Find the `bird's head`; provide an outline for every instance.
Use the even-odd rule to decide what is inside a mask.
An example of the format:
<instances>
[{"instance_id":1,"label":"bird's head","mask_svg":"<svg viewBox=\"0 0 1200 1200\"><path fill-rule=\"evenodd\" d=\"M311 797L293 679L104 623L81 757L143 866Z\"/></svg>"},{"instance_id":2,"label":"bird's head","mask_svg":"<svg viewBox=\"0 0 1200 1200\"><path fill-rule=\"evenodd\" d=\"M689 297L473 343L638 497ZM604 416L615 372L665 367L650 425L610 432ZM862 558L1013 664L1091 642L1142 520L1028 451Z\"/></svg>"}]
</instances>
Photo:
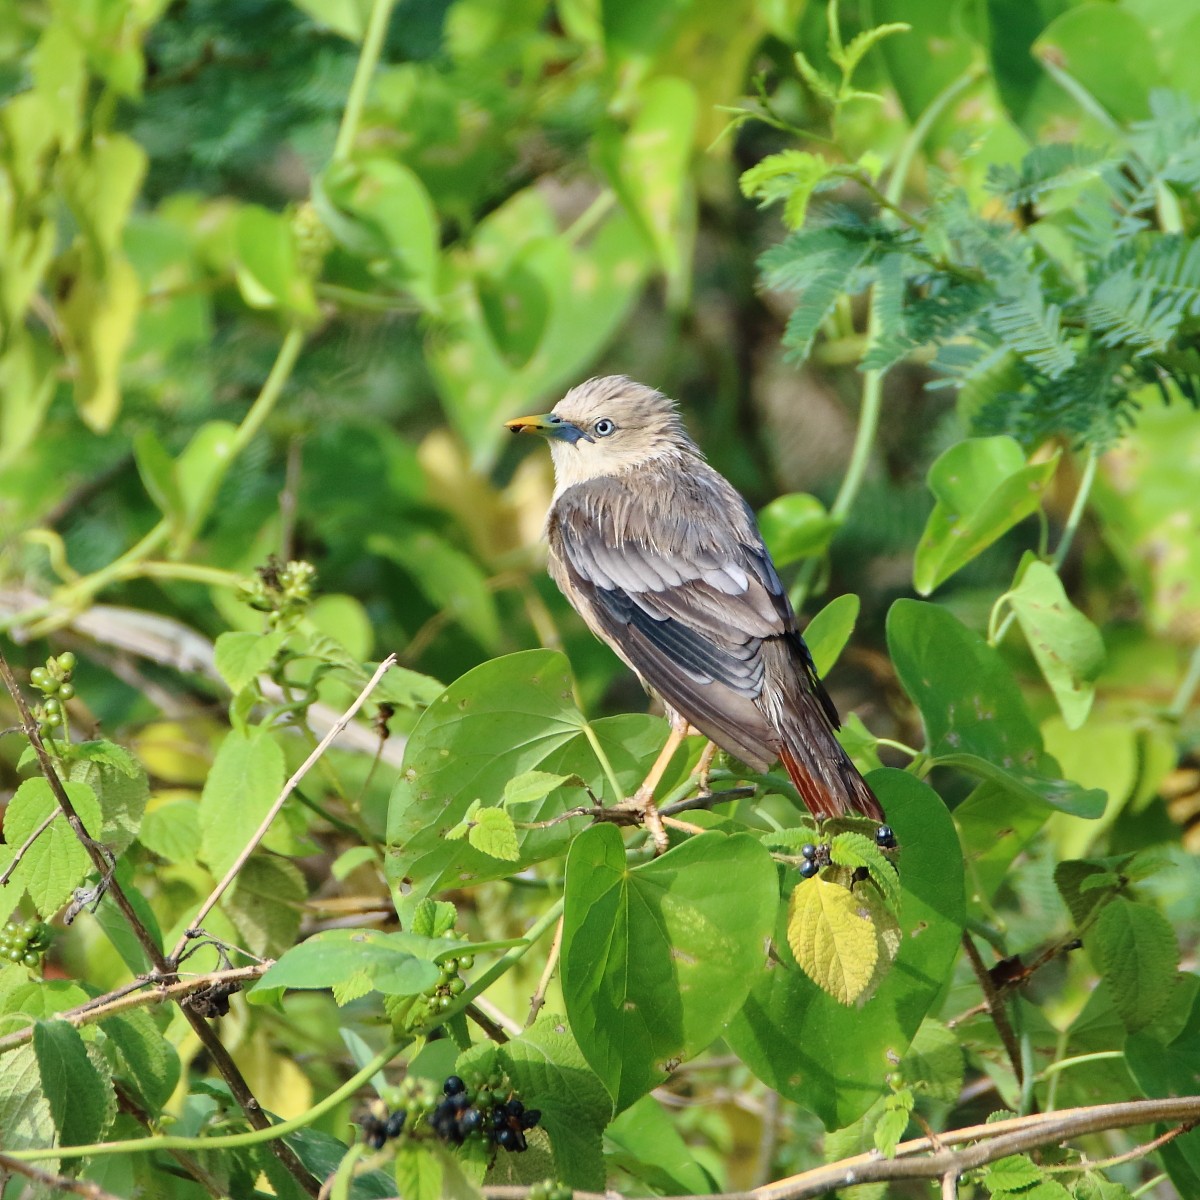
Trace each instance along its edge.
<instances>
[{"instance_id":1,"label":"bird's head","mask_svg":"<svg viewBox=\"0 0 1200 1200\"><path fill-rule=\"evenodd\" d=\"M684 455L699 456L699 452L684 429L674 402L658 391L622 376L592 378L570 390L548 414L511 419L505 426L515 433L536 433L548 438L559 490L595 477L619 474L659 458Z\"/></svg>"}]
</instances>

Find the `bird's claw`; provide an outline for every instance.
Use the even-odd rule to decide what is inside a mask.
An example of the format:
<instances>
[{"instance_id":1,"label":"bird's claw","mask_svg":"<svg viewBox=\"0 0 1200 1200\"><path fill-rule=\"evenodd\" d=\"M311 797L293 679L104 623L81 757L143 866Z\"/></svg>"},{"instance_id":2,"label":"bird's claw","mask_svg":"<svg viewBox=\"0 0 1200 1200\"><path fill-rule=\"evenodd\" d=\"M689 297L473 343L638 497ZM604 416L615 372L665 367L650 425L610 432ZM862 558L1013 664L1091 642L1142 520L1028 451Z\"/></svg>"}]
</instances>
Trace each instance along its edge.
<instances>
[{"instance_id":1,"label":"bird's claw","mask_svg":"<svg viewBox=\"0 0 1200 1200\"><path fill-rule=\"evenodd\" d=\"M661 816L655 803L652 790L644 786L631 796L622 801L618 807L625 808L638 814L654 845L656 855L661 855L669 849L669 839Z\"/></svg>"}]
</instances>

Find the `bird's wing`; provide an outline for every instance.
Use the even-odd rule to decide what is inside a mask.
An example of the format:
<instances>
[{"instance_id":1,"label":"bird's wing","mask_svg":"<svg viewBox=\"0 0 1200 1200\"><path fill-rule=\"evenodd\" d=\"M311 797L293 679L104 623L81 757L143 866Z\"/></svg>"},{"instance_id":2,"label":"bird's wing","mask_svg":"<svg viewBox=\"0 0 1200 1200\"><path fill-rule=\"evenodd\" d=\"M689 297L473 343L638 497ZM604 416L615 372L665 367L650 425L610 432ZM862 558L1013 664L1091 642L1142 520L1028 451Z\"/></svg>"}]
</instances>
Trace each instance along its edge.
<instances>
[{"instance_id":1,"label":"bird's wing","mask_svg":"<svg viewBox=\"0 0 1200 1200\"><path fill-rule=\"evenodd\" d=\"M565 490L557 500L550 518L551 566L557 581L597 634L609 643L668 704L714 740L761 770L778 756L781 738L758 702L764 691L764 642L787 641L798 669L809 675L808 688L834 722L837 714L816 677L783 587L743 500L724 480L700 461L688 472L648 469L633 477L601 478Z\"/></svg>"}]
</instances>

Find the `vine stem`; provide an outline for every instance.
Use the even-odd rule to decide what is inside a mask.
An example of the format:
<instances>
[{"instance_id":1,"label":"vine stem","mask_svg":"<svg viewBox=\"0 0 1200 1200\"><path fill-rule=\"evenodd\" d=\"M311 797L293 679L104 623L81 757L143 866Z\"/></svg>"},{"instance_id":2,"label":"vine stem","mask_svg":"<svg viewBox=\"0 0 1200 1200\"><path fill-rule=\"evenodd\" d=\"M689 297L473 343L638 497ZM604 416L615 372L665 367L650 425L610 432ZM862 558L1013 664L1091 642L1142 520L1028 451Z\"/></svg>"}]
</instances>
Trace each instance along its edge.
<instances>
[{"instance_id":1,"label":"vine stem","mask_svg":"<svg viewBox=\"0 0 1200 1200\"><path fill-rule=\"evenodd\" d=\"M877 437L881 411L884 372L874 369L864 372L859 419L849 462L829 514L838 525L845 520L862 487ZM883 196L888 211L898 211L912 162L935 123L953 101L983 75L982 63L976 63L940 92L924 111L902 146ZM791 593L793 605L798 610L803 606L822 563L820 557L810 557L802 565ZM873 294L869 312L866 342L872 344L878 323L876 300Z\"/></svg>"},{"instance_id":2,"label":"vine stem","mask_svg":"<svg viewBox=\"0 0 1200 1200\"><path fill-rule=\"evenodd\" d=\"M1049 563L1056 573L1060 571L1069 553L1083 518L1097 472L1100 455L1095 446L1089 446L1084 461L1079 484L1058 545ZM1017 616L1011 606L1002 621L997 622L997 615L1011 594L1010 590L996 601L989 621L988 644L995 647L1002 642Z\"/></svg>"},{"instance_id":3,"label":"vine stem","mask_svg":"<svg viewBox=\"0 0 1200 1200\"><path fill-rule=\"evenodd\" d=\"M358 132L370 83L381 54L395 0L374 0L366 28L358 61L332 154L332 162L338 163L349 159Z\"/></svg>"}]
</instances>

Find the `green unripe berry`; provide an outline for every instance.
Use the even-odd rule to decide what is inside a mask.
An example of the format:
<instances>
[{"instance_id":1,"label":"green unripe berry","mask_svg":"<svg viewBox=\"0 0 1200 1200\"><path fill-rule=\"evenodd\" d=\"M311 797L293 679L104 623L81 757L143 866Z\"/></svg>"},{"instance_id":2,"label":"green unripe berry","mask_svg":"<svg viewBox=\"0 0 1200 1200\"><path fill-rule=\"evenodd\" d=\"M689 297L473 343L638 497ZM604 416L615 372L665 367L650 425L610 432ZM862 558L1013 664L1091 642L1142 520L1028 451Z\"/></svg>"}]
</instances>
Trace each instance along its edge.
<instances>
[{"instance_id":1,"label":"green unripe berry","mask_svg":"<svg viewBox=\"0 0 1200 1200\"><path fill-rule=\"evenodd\" d=\"M466 984L462 979L457 977L449 981L448 987L449 991L452 996L458 996L465 990Z\"/></svg>"},{"instance_id":2,"label":"green unripe berry","mask_svg":"<svg viewBox=\"0 0 1200 1200\"><path fill-rule=\"evenodd\" d=\"M36 667L31 670L30 675L30 683L36 688L43 690L51 677L48 671L43 667Z\"/></svg>"},{"instance_id":3,"label":"green unripe berry","mask_svg":"<svg viewBox=\"0 0 1200 1200\"><path fill-rule=\"evenodd\" d=\"M52 729L61 726L62 722L62 716L60 711L52 711L47 713L44 722L46 726Z\"/></svg>"},{"instance_id":4,"label":"green unripe berry","mask_svg":"<svg viewBox=\"0 0 1200 1200\"><path fill-rule=\"evenodd\" d=\"M76 665L76 655L72 652L68 651L61 654L57 657L57 664L61 671L67 674L73 671Z\"/></svg>"},{"instance_id":5,"label":"green unripe berry","mask_svg":"<svg viewBox=\"0 0 1200 1200\"><path fill-rule=\"evenodd\" d=\"M5 924L3 932L6 934L13 934L18 932L22 928L17 922L10 920Z\"/></svg>"},{"instance_id":6,"label":"green unripe berry","mask_svg":"<svg viewBox=\"0 0 1200 1200\"><path fill-rule=\"evenodd\" d=\"M61 701L68 701L74 698L76 694L76 690L73 684L64 681L58 688L58 695Z\"/></svg>"},{"instance_id":7,"label":"green unripe berry","mask_svg":"<svg viewBox=\"0 0 1200 1200\"><path fill-rule=\"evenodd\" d=\"M47 716L61 712L61 705L59 699L53 696L48 696L43 703L43 709Z\"/></svg>"},{"instance_id":8,"label":"green unripe berry","mask_svg":"<svg viewBox=\"0 0 1200 1200\"><path fill-rule=\"evenodd\" d=\"M21 957L21 962L28 968L33 969L39 967L41 960L41 956L33 951L26 951Z\"/></svg>"},{"instance_id":9,"label":"green unripe berry","mask_svg":"<svg viewBox=\"0 0 1200 1200\"><path fill-rule=\"evenodd\" d=\"M465 970L469 970L474 967L475 960L473 955L467 955L459 958L458 963L459 968Z\"/></svg>"}]
</instances>

